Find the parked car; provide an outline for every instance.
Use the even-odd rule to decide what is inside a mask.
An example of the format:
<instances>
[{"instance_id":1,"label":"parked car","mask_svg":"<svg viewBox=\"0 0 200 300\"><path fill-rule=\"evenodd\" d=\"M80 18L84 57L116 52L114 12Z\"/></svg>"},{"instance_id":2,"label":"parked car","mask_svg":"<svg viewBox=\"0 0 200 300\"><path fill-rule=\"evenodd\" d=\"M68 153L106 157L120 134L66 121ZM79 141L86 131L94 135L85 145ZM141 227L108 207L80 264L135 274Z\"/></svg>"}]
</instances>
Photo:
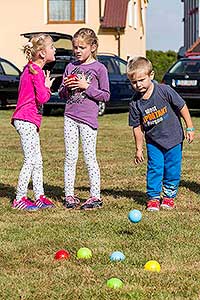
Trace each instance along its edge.
<instances>
[{"instance_id":1,"label":"parked car","mask_svg":"<svg viewBox=\"0 0 200 300\"><path fill-rule=\"evenodd\" d=\"M183 58L179 59L176 63L171 66L164 76L162 82L169 85L179 93L186 102L189 108L200 108L200 56L190 56L192 57Z\"/></svg>"},{"instance_id":2,"label":"parked car","mask_svg":"<svg viewBox=\"0 0 200 300\"><path fill-rule=\"evenodd\" d=\"M18 88L20 76L21 72L20 71L14 64L9 61L5 59L0 57L0 106L2 107L6 107L7 105L16 104L18 95Z\"/></svg>"},{"instance_id":3,"label":"parked car","mask_svg":"<svg viewBox=\"0 0 200 300\"><path fill-rule=\"evenodd\" d=\"M113 54L107 53L99 53L98 60L104 64L108 70L109 79L110 87L111 94L110 101L106 103L102 102L99 103L99 115L103 115L107 110L114 109L128 109L133 93L132 87L126 75L126 68L127 62L119 57ZM70 61L74 59L72 56L72 36L65 34L53 32L48 32L51 36L53 38L56 49L56 61L46 65L45 68L51 71L51 77L55 79L52 86L52 95L50 99L44 106L44 115L49 115L53 109L58 108L64 108L65 104L65 100L60 99L58 95L58 89L62 81L62 76L64 72L66 66ZM29 39L33 34L36 34L36 32L32 33L26 33L20 34Z\"/></svg>"},{"instance_id":4,"label":"parked car","mask_svg":"<svg viewBox=\"0 0 200 300\"><path fill-rule=\"evenodd\" d=\"M111 95L109 102L99 102L99 116L103 115L107 110L116 109L128 109L131 99L133 95L133 90L131 85L126 75L126 66L127 62L115 55L111 54L102 53L97 56L98 60L104 64L108 70L109 79ZM50 99L44 106L44 114L49 115L52 109L57 107L58 108L63 108L65 105L65 100L59 98L58 93L58 89L62 81L62 76L64 72L66 66L70 61L72 57L66 56L58 56L54 65L51 69L51 77L55 78L52 87L52 95Z\"/></svg>"}]
</instances>

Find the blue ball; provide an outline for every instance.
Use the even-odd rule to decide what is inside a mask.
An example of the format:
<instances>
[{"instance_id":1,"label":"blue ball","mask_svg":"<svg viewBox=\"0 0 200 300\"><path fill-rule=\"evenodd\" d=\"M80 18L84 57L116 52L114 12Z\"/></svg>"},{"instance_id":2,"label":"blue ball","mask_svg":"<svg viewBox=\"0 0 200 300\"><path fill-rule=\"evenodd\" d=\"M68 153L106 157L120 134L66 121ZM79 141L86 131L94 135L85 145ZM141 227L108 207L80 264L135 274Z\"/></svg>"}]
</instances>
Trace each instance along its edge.
<instances>
[{"instance_id":1,"label":"blue ball","mask_svg":"<svg viewBox=\"0 0 200 300\"><path fill-rule=\"evenodd\" d=\"M125 256L122 252L118 251L113 252L110 256L110 260L113 261L121 261L125 260Z\"/></svg>"},{"instance_id":2,"label":"blue ball","mask_svg":"<svg viewBox=\"0 0 200 300\"><path fill-rule=\"evenodd\" d=\"M137 222L141 221L142 217L142 213L138 210L134 209L135 210L130 211L128 215L128 219L132 222L135 223L139 223Z\"/></svg>"}]
</instances>

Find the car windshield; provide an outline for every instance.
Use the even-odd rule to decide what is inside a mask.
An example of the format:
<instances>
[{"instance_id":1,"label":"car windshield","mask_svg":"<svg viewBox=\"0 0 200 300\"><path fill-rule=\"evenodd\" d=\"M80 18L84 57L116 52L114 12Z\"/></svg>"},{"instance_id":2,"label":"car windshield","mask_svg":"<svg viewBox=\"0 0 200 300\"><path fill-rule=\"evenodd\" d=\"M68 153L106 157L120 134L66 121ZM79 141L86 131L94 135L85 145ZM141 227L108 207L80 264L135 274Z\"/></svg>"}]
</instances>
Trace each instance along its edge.
<instances>
[{"instance_id":1,"label":"car windshield","mask_svg":"<svg viewBox=\"0 0 200 300\"><path fill-rule=\"evenodd\" d=\"M200 73L200 60L181 60L183 61L178 61L171 69L169 72L170 73L186 74L187 73Z\"/></svg>"}]
</instances>

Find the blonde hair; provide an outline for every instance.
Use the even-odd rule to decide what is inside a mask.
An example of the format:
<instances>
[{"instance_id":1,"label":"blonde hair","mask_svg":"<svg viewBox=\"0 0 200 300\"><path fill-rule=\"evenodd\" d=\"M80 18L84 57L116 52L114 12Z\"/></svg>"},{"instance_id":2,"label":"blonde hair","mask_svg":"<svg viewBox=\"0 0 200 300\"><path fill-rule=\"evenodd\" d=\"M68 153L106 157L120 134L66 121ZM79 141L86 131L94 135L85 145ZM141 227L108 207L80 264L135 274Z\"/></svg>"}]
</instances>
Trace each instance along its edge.
<instances>
[{"instance_id":1,"label":"blonde hair","mask_svg":"<svg viewBox=\"0 0 200 300\"><path fill-rule=\"evenodd\" d=\"M96 45L96 50L92 52L92 55L95 60L96 58L98 46L98 38L94 31L92 29L88 28L81 28L74 34L72 42L74 42L74 40L79 38L85 41L86 44L92 45Z\"/></svg>"},{"instance_id":2,"label":"blonde hair","mask_svg":"<svg viewBox=\"0 0 200 300\"><path fill-rule=\"evenodd\" d=\"M132 76L133 74L139 70L144 70L146 71L148 75L150 75L153 69L151 61L144 57L140 56L139 57L135 57L131 58L128 60L127 69L127 74L128 76Z\"/></svg>"},{"instance_id":3,"label":"blonde hair","mask_svg":"<svg viewBox=\"0 0 200 300\"><path fill-rule=\"evenodd\" d=\"M25 54L30 66L29 67L30 71L35 74L36 72L31 65L32 61L36 60L38 58L38 54L41 50L45 49L47 40L52 40L51 36L47 34L39 33L40 34L33 35L29 40L23 47L23 50L24 54Z\"/></svg>"}]
</instances>

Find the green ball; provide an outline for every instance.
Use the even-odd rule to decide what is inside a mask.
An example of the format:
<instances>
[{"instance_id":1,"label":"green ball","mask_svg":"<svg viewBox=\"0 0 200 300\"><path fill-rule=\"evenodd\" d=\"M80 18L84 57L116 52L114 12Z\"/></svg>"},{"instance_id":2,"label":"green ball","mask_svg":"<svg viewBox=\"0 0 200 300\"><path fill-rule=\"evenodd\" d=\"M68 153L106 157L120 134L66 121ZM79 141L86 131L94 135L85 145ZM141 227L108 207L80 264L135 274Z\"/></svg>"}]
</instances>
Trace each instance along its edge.
<instances>
[{"instance_id":1,"label":"green ball","mask_svg":"<svg viewBox=\"0 0 200 300\"><path fill-rule=\"evenodd\" d=\"M123 283L120 279L116 278L109 278L111 279L107 280L107 287L115 289L120 288L124 287L123 286Z\"/></svg>"},{"instance_id":2,"label":"green ball","mask_svg":"<svg viewBox=\"0 0 200 300\"><path fill-rule=\"evenodd\" d=\"M89 248L83 247L84 248L80 248L77 253L77 257L80 259L88 259L92 257L92 252Z\"/></svg>"}]
</instances>

